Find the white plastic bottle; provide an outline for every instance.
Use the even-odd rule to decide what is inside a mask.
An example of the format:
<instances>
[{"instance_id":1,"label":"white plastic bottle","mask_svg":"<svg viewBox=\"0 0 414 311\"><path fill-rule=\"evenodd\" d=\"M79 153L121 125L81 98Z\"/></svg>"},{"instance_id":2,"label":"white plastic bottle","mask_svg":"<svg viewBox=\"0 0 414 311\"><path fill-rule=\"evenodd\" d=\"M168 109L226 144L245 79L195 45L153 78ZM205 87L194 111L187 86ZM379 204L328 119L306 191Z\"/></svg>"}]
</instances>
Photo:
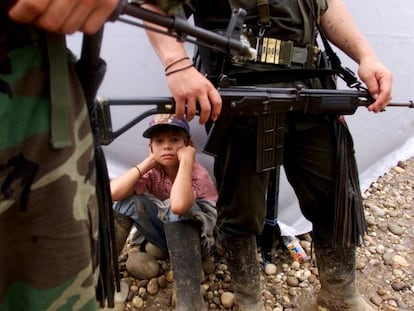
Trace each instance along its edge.
<instances>
[{"instance_id":1,"label":"white plastic bottle","mask_svg":"<svg viewBox=\"0 0 414 311\"><path fill-rule=\"evenodd\" d=\"M309 257L304 250L300 243L300 241L297 237L293 236L283 236L282 238L283 242L289 251L291 255L294 260L300 263L303 263L309 260Z\"/></svg>"}]
</instances>

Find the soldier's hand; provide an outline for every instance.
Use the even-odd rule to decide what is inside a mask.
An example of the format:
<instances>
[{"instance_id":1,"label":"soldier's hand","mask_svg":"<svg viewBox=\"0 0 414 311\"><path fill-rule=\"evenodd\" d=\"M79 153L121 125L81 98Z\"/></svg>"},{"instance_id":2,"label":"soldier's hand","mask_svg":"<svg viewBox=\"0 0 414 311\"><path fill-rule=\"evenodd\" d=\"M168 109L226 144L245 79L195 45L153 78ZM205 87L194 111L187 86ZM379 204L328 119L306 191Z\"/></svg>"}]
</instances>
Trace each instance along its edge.
<instances>
[{"instance_id":1,"label":"soldier's hand","mask_svg":"<svg viewBox=\"0 0 414 311\"><path fill-rule=\"evenodd\" d=\"M383 111L385 107L389 104L392 98L392 84L393 78L391 73L385 66L382 62L375 57L367 57L361 60L359 68L358 73L361 78L365 83L370 93L376 101L368 107L368 111L377 112Z\"/></svg>"},{"instance_id":2,"label":"soldier's hand","mask_svg":"<svg viewBox=\"0 0 414 311\"><path fill-rule=\"evenodd\" d=\"M168 85L176 103L176 110L175 112L178 118L182 118L186 114L187 121L191 121L195 116L197 108L197 103L199 106L199 124L205 124L210 119L215 122L221 111L222 101L220 94L212 83L193 67L187 69L167 76Z\"/></svg>"},{"instance_id":3,"label":"soldier's hand","mask_svg":"<svg viewBox=\"0 0 414 311\"><path fill-rule=\"evenodd\" d=\"M95 33L103 24L114 10L118 3L118 0L17 0L9 11L10 18L18 22L31 24L49 31L69 34L80 31L90 34Z\"/></svg>"}]
</instances>

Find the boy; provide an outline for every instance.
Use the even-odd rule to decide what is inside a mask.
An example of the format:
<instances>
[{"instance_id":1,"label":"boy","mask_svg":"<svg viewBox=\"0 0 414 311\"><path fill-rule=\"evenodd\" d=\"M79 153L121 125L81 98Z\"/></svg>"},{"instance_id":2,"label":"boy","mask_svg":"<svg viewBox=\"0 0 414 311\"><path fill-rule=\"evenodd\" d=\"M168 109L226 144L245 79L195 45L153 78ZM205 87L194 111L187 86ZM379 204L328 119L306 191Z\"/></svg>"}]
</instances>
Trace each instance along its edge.
<instances>
[{"instance_id":1,"label":"boy","mask_svg":"<svg viewBox=\"0 0 414 311\"><path fill-rule=\"evenodd\" d=\"M187 121L178 119L175 115L167 114L158 114L151 120L149 128L142 135L150 139L149 146L149 155L143 161L120 176L111 181L111 193L113 201L119 201L114 204L118 254L124 245L126 237L131 227L132 219L136 227L147 240L161 249L169 253L177 291L177 297L176 310L207 310L200 291L193 291L200 288L201 276L201 253L200 242L208 251L214 242L213 231L217 217L215 206L217 199L217 191L214 183L207 171L195 158L196 151L191 140L189 126Z\"/></svg>"}]
</instances>

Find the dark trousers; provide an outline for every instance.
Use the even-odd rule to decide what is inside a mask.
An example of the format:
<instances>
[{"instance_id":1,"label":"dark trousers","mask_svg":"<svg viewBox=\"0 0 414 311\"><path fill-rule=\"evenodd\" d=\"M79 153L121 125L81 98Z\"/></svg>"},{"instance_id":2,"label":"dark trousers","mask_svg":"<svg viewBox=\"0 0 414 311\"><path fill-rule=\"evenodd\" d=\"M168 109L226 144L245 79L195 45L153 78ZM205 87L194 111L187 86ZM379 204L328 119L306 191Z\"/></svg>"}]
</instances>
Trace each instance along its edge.
<instances>
[{"instance_id":1,"label":"dark trousers","mask_svg":"<svg viewBox=\"0 0 414 311\"><path fill-rule=\"evenodd\" d=\"M293 121L286 132L284 138L283 164L288 180L292 186L298 198L301 210L305 217L315 225L320 230L331 236L333 228L335 204L335 183L336 139L332 124L333 121L324 116L290 116ZM255 169L256 151L256 133L254 117L238 117L237 121L232 119L228 139L223 143L215 162L215 174L219 191L219 198L217 205L219 215L217 224L220 231L231 234L259 234L262 230L266 213L266 195L269 172L263 172L257 173Z\"/></svg>"}]
</instances>

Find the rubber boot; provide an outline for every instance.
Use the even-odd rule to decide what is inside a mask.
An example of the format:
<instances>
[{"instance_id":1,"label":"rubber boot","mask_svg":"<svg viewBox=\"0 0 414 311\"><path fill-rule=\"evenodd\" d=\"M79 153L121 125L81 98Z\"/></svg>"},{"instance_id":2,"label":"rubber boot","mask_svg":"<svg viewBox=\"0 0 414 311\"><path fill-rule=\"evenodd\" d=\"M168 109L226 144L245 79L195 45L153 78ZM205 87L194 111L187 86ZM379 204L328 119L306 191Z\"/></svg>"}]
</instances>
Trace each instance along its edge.
<instances>
[{"instance_id":1,"label":"rubber boot","mask_svg":"<svg viewBox=\"0 0 414 311\"><path fill-rule=\"evenodd\" d=\"M220 232L218 237L220 246L222 247L232 278L234 293L234 298L235 302L238 306L240 311L265 311L264 305L262 300L260 280L260 270L257 258L257 254L256 237L253 235L229 235Z\"/></svg>"},{"instance_id":2,"label":"rubber boot","mask_svg":"<svg viewBox=\"0 0 414 311\"><path fill-rule=\"evenodd\" d=\"M114 211L114 224L115 232L116 246L117 256L119 257L121 254L126 242L128 236L131 230L133 224L133 220L130 218L124 215L118 213Z\"/></svg>"},{"instance_id":3,"label":"rubber boot","mask_svg":"<svg viewBox=\"0 0 414 311\"><path fill-rule=\"evenodd\" d=\"M317 298L317 310L322 311L375 311L364 299L357 290L355 281L356 277L355 261L356 257L356 247L342 247L327 239L315 236L313 238L321 288Z\"/></svg>"},{"instance_id":4,"label":"rubber boot","mask_svg":"<svg viewBox=\"0 0 414 311\"><path fill-rule=\"evenodd\" d=\"M175 311L208 311L201 292L201 283L202 269L201 260L200 237L200 229L191 221L177 221L177 222L164 223L164 227L167 243L169 256L176 288L176 300Z\"/></svg>"}]
</instances>

